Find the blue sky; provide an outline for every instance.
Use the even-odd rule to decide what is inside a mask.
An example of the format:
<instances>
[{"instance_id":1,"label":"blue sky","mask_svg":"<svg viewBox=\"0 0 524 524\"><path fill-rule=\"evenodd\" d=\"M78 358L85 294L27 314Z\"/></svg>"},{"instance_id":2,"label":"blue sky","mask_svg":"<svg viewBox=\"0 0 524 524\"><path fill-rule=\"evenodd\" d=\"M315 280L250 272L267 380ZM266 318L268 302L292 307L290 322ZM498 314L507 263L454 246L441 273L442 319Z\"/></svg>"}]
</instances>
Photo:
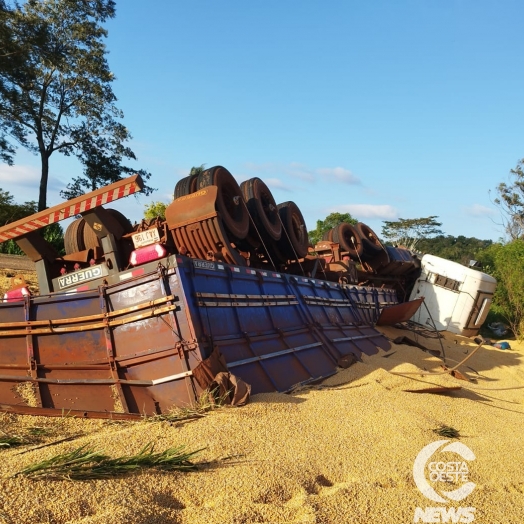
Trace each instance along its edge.
<instances>
[{"instance_id":1,"label":"blue sky","mask_svg":"<svg viewBox=\"0 0 524 524\"><path fill-rule=\"evenodd\" d=\"M118 0L116 18L108 23L108 62L117 79L112 86L133 137L131 146L139 158L135 166L152 172L151 185L159 189L151 197L129 198L114 205L135 221L141 218L145 204L152 200L170 201L175 184L194 165L224 165L239 181L258 176L268 184L277 202L296 201L310 229L332 211L349 212L380 234L384 220L438 216L445 234L497 239L503 235L499 211L491 203L498 183L509 180L509 171L524 154L524 82L522 26L524 3L520 1L448 0L300 1L296 0L232 1ZM38 200L38 159L20 150L14 168L0 164L0 187L12 193L17 201ZM82 173L78 161L55 154L51 159L50 206L61 202L58 193L72 176Z\"/></svg>"}]
</instances>

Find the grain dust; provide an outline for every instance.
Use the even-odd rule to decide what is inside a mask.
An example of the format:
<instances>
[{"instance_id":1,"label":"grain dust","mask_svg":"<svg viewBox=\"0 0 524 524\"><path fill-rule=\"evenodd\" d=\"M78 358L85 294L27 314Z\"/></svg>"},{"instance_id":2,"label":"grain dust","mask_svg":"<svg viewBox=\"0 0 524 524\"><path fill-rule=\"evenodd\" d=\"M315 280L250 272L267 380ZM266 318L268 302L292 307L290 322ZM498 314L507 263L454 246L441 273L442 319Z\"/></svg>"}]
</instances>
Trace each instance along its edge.
<instances>
[{"instance_id":1,"label":"grain dust","mask_svg":"<svg viewBox=\"0 0 524 524\"><path fill-rule=\"evenodd\" d=\"M46 428L41 441L48 444L70 434L75 439L21 454L22 448L0 449L0 521L18 523L92 524L165 523L218 524L263 523L280 524L401 523L414 522L415 507L476 507L475 522L521 524L524 505L524 472L521 448L524 431L524 374L523 349L511 340L512 350L506 351L484 346L459 368L471 381L458 380L448 374L427 375L442 371L442 360L416 347L392 344L391 351L368 357L317 385L303 388L290 395L274 393L254 395L250 404L241 408L221 408L204 417L184 423L164 421L116 422L5 415L0 418L1 430L23 435L33 427ZM183 444L190 449L204 448L195 461L203 463L200 471L187 473L145 471L131 476L101 481L36 481L10 476L27 465L87 444L114 457L138 453L148 442L154 442L156 451ZM476 488L465 500L442 505L425 498L413 481L413 464L421 448L441 438L432 431L444 424L460 431L460 440L474 452L476 460L469 462L469 475ZM449 368L458 364L477 346L471 339L446 334L443 342ZM444 394L410 393L404 390L461 385L461 389ZM390 340L407 333L393 328L382 328ZM438 339L418 339L430 349L439 350Z\"/></svg>"}]
</instances>

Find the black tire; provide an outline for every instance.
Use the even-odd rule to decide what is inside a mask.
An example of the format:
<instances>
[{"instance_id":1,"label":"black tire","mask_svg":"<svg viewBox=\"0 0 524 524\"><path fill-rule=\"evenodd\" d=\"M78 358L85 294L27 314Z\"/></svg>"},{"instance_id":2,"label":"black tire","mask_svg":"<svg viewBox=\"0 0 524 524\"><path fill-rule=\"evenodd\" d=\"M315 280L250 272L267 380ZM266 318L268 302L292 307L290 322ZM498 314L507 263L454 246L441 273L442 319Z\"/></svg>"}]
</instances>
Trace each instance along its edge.
<instances>
[{"instance_id":1,"label":"black tire","mask_svg":"<svg viewBox=\"0 0 524 524\"><path fill-rule=\"evenodd\" d=\"M245 238L248 233L249 227L249 218L246 208L242 202L242 194L238 184L230 172L222 166L216 166L205 171L198 175L197 187L197 191L206 187L213 185L218 187L216 207L226 229L237 240L241 240Z\"/></svg>"},{"instance_id":2,"label":"black tire","mask_svg":"<svg viewBox=\"0 0 524 524\"><path fill-rule=\"evenodd\" d=\"M182 197L195 192L198 175L190 175L185 177L178 181L175 187L174 196L175 199Z\"/></svg>"},{"instance_id":3,"label":"black tire","mask_svg":"<svg viewBox=\"0 0 524 524\"><path fill-rule=\"evenodd\" d=\"M278 205L279 214L283 227L282 235L280 239L276 244L280 252L290 260L294 260L305 257L308 252L309 241L307 229L301 212L297 205L292 200Z\"/></svg>"},{"instance_id":4,"label":"black tire","mask_svg":"<svg viewBox=\"0 0 524 524\"><path fill-rule=\"evenodd\" d=\"M373 256L381 252L383 248L377 236L372 229L365 224L358 222L355 227L357 232L361 239L363 248L363 254L370 256Z\"/></svg>"},{"instance_id":5,"label":"black tire","mask_svg":"<svg viewBox=\"0 0 524 524\"><path fill-rule=\"evenodd\" d=\"M266 245L267 249L263 249L264 253L265 252L268 263L272 265L278 271L280 271L280 267L286 264L287 260L292 257L289 257L281 251L276 241L271 240Z\"/></svg>"},{"instance_id":6,"label":"black tire","mask_svg":"<svg viewBox=\"0 0 524 524\"><path fill-rule=\"evenodd\" d=\"M133 231L133 226L128 218L123 214L119 210L109 208L105 210L121 225L124 230L124 235Z\"/></svg>"},{"instance_id":7,"label":"black tire","mask_svg":"<svg viewBox=\"0 0 524 524\"><path fill-rule=\"evenodd\" d=\"M195 175L190 175L189 188L189 194L191 194L197 191L198 178L198 174L193 174Z\"/></svg>"},{"instance_id":8,"label":"black tire","mask_svg":"<svg viewBox=\"0 0 524 524\"><path fill-rule=\"evenodd\" d=\"M67 255L81 251L85 250L83 238L83 233L85 225L85 221L82 217L73 221L67 228L64 234L64 245L65 251Z\"/></svg>"},{"instance_id":9,"label":"black tire","mask_svg":"<svg viewBox=\"0 0 524 524\"><path fill-rule=\"evenodd\" d=\"M243 182L240 186L245 203L253 221L261 236L265 239L279 240L282 232L282 228L278 212L277 205L271 192L265 183L259 178L256 177ZM250 233L255 233L251 236L257 236L255 228L251 227Z\"/></svg>"},{"instance_id":10,"label":"black tire","mask_svg":"<svg viewBox=\"0 0 524 524\"><path fill-rule=\"evenodd\" d=\"M333 234L334 228L331 228L331 229L323 233L321 240L323 241L327 241L332 242L333 240Z\"/></svg>"},{"instance_id":11,"label":"black tire","mask_svg":"<svg viewBox=\"0 0 524 524\"><path fill-rule=\"evenodd\" d=\"M340 224L335 228L333 230L332 237L332 241L337 243L340 245L340 249L347 252L351 258L358 258L362 256L364 249L362 239L355 226L345 222Z\"/></svg>"},{"instance_id":12,"label":"black tire","mask_svg":"<svg viewBox=\"0 0 524 524\"><path fill-rule=\"evenodd\" d=\"M254 236L251 232L251 227L247 235L244 239L238 240L234 242L237 248L245 252L253 252L262 246L262 242L260 240L258 236Z\"/></svg>"}]
</instances>

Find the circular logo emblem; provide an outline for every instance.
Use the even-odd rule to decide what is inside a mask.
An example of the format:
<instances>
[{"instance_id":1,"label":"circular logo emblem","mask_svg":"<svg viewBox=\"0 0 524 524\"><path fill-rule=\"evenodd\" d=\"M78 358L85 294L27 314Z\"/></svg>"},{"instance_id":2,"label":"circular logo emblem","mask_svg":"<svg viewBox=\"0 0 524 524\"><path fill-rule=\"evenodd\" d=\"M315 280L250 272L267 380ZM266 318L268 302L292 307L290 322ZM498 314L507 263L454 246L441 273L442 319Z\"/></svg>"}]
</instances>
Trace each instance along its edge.
<instances>
[{"instance_id":1,"label":"circular logo emblem","mask_svg":"<svg viewBox=\"0 0 524 524\"><path fill-rule=\"evenodd\" d=\"M417 487L426 498L441 503L446 503L450 500L459 501L470 495L475 487L473 482L468 481L469 468L466 461L475 460L475 455L467 446L459 442L454 442L447 444L449 440L440 440L425 446L416 457L413 468L413 476ZM452 491L437 490L431 485L441 482L463 482L461 487ZM445 461L432 458L440 448L440 453L450 452L459 455L462 460Z\"/></svg>"}]
</instances>

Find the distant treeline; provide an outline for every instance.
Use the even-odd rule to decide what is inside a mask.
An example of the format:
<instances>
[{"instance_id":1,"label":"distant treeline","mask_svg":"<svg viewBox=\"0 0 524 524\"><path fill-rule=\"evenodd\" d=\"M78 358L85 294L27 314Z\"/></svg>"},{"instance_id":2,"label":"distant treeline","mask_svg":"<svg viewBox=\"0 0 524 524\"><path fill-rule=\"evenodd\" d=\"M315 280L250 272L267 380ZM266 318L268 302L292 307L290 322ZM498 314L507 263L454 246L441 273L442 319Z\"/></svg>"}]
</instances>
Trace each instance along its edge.
<instances>
[{"instance_id":1,"label":"distant treeline","mask_svg":"<svg viewBox=\"0 0 524 524\"><path fill-rule=\"evenodd\" d=\"M457 237L449 235L440 235L433 238L422 238L417 242L416 249L419 253L430 254L463 264L467 266L471 260L477 260L479 254L484 250L493 244L493 240L482 240L472 237L466 237L461 235Z\"/></svg>"}]
</instances>

